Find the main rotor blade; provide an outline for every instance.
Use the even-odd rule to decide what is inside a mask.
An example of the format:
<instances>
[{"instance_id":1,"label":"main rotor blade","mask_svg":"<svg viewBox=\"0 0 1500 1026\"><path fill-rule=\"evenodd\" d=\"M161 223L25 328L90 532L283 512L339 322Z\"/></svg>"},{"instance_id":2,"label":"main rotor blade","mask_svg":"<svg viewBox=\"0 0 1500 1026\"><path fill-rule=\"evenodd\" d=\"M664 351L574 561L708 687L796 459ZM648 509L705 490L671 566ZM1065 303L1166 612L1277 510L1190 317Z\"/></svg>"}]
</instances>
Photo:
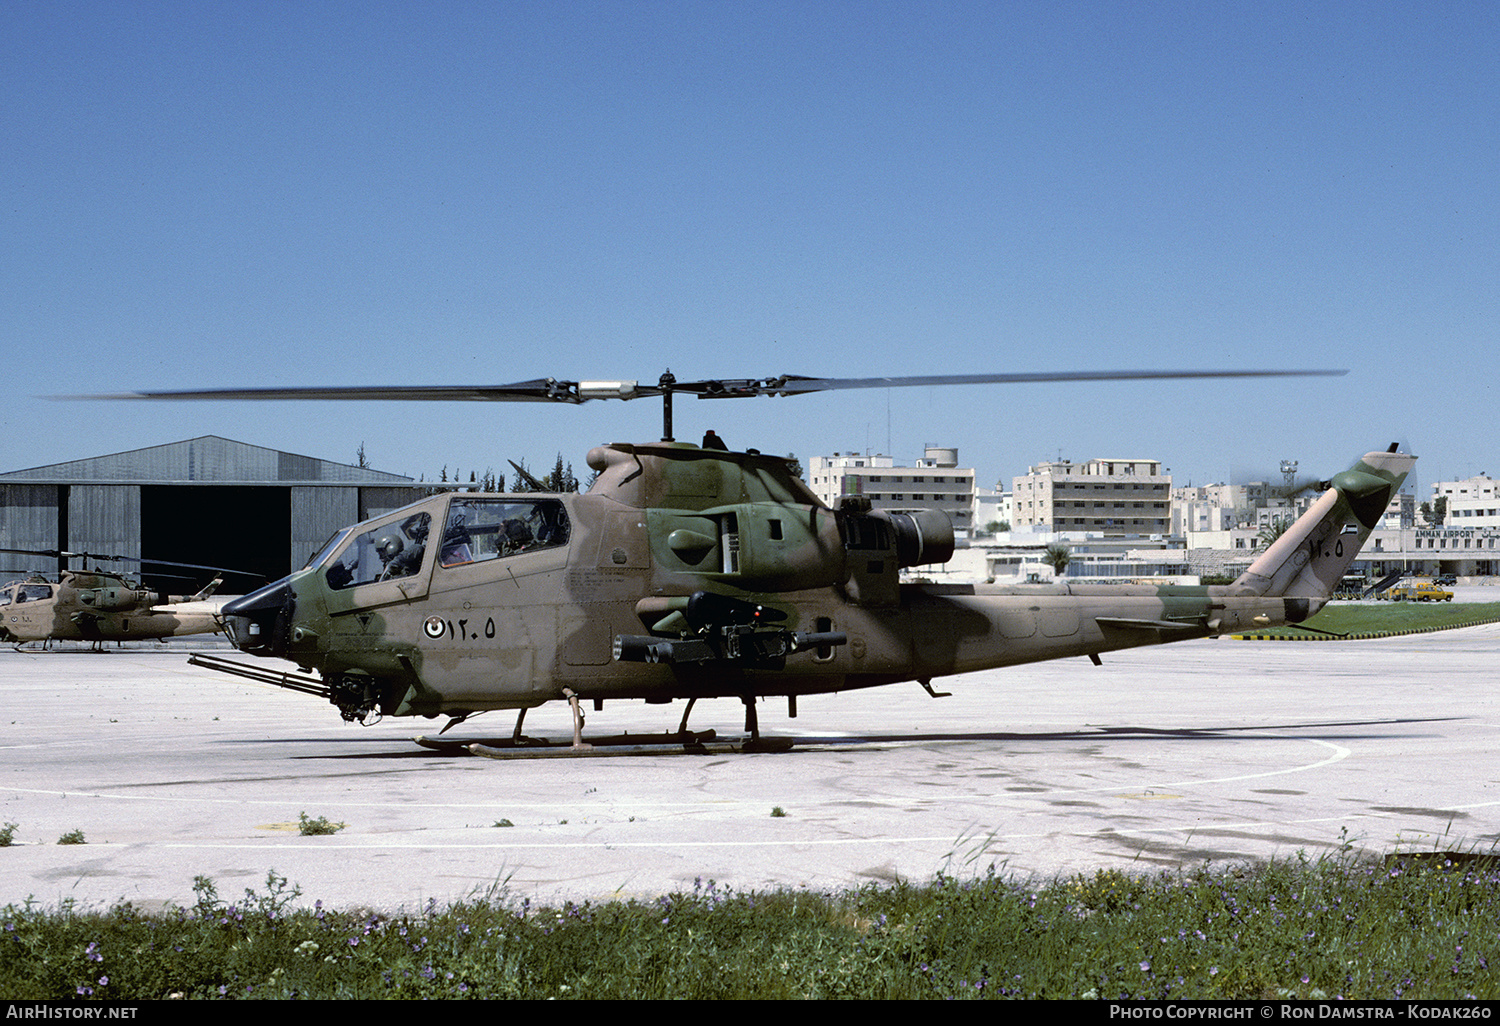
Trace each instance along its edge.
<instances>
[{"instance_id":1,"label":"main rotor blade","mask_svg":"<svg viewBox=\"0 0 1500 1026\"><path fill-rule=\"evenodd\" d=\"M543 379L511 384L488 386L371 386L259 388L164 391L141 391L106 394L58 396L63 399L223 400L370 400L439 401L580 402L575 383Z\"/></svg>"},{"instance_id":2,"label":"main rotor blade","mask_svg":"<svg viewBox=\"0 0 1500 1026\"><path fill-rule=\"evenodd\" d=\"M858 378L833 378L785 375L760 379L715 379L681 382L665 377L656 385L627 381L568 381L550 378L498 385L301 387L130 392L56 397L67 399L197 400L332 400L562 402L575 404L602 398L631 399L675 393L693 394L701 398L727 398L799 395L818 391L931 386L1095 381L1332 376L1346 375L1347 370L1126 370L1122 371L1071 371Z\"/></svg>"},{"instance_id":3,"label":"main rotor blade","mask_svg":"<svg viewBox=\"0 0 1500 1026\"><path fill-rule=\"evenodd\" d=\"M1331 376L1343 376L1348 370L1242 370L1220 371L1198 370L1126 370L1118 371L1021 372L1013 373L860 378L817 378L793 375L757 380L692 382L672 385L671 390L697 393L700 398L725 398L752 395L789 395L834 390L957 385L1139 380Z\"/></svg>"},{"instance_id":4,"label":"main rotor blade","mask_svg":"<svg viewBox=\"0 0 1500 1026\"><path fill-rule=\"evenodd\" d=\"M262 574L214 566L119 555L111 555L81 551L72 551L55 549L37 550L14 548L0 548L0 552L53 558L82 559L103 562L123 562L205 570L261 578Z\"/></svg>"}]
</instances>

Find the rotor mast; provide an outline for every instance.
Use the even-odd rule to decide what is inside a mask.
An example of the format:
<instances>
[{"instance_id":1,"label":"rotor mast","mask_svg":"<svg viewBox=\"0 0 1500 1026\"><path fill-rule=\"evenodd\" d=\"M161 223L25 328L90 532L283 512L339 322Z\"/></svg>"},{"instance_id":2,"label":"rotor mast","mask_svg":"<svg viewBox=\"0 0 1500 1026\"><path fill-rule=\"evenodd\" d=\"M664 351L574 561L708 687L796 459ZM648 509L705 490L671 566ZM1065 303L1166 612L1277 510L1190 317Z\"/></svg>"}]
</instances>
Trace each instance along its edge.
<instances>
[{"instance_id":1,"label":"rotor mast","mask_svg":"<svg viewBox=\"0 0 1500 1026\"><path fill-rule=\"evenodd\" d=\"M676 385L676 380L669 368L660 376L659 385L662 390L663 406L663 431L662 442L670 443L674 441L673 434L673 393L672 386Z\"/></svg>"}]
</instances>

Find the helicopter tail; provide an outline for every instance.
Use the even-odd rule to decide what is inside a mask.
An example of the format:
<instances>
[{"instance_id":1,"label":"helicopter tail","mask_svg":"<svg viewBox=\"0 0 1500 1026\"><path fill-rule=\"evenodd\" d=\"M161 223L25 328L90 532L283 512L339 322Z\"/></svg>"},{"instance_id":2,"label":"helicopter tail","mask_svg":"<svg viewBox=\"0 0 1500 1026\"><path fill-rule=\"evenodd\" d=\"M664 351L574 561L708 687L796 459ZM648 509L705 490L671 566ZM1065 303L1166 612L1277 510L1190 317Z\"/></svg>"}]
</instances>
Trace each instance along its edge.
<instances>
[{"instance_id":1,"label":"helicopter tail","mask_svg":"<svg viewBox=\"0 0 1500 1026\"><path fill-rule=\"evenodd\" d=\"M208 583L202 590L186 599L186 601L200 601L207 600L223 582L222 576L216 576L213 580Z\"/></svg>"},{"instance_id":2,"label":"helicopter tail","mask_svg":"<svg viewBox=\"0 0 1500 1026\"><path fill-rule=\"evenodd\" d=\"M1324 483L1324 491L1308 510L1263 552L1234 583L1230 594L1275 597L1327 599L1345 574L1404 481L1417 457L1399 452L1394 442L1387 451L1368 453L1353 466Z\"/></svg>"}]
</instances>

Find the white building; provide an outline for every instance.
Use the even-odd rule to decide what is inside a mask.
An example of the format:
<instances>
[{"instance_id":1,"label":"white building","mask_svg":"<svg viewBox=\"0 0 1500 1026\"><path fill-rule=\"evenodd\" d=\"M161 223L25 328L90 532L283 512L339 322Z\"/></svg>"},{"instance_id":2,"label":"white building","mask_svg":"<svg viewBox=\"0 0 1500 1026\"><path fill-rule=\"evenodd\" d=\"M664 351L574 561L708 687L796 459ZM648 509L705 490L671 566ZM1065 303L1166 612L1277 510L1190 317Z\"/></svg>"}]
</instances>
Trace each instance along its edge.
<instances>
[{"instance_id":1,"label":"white building","mask_svg":"<svg viewBox=\"0 0 1500 1026\"><path fill-rule=\"evenodd\" d=\"M1416 527L1416 507L1415 496L1405 491L1394 495L1378 527L1392 531Z\"/></svg>"},{"instance_id":2,"label":"white building","mask_svg":"<svg viewBox=\"0 0 1500 1026\"><path fill-rule=\"evenodd\" d=\"M1170 533L1177 537L1192 532L1215 531L1227 531L1237 525L1236 508L1206 497L1207 487L1177 488L1172 490Z\"/></svg>"},{"instance_id":3,"label":"white building","mask_svg":"<svg viewBox=\"0 0 1500 1026\"><path fill-rule=\"evenodd\" d=\"M1171 477L1162 473L1161 461L1136 459L1094 459L1078 465L1068 461L1049 461L1030 468L1028 474L1013 479L1014 530L1038 530L1100 533L1110 536L1134 536L1167 535L1171 530Z\"/></svg>"},{"instance_id":4,"label":"white building","mask_svg":"<svg viewBox=\"0 0 1500 1026\"><path fill-rule=\"evenodd\" d=\"M1470 527L1500 527L1500 482L1482 473L1477 476L1461 480L1434 482L1432 500L1434 504L1439 497L1446 498L1447 510L1443 525L1457 528Z\"/></svg>"},{"instance_id":5,"label":"white building","mask_svg":"<svg viewBox=\"0 0 1500 1026\"><path fill-rule=\"evenodd\" d=\"M976 535L984 535L989 533L989 525L995 523L1010 525L1013 515L1012 495L1009 491L976 487L974 506L974 531Z\"/></svg>"},{"instance_id":6,"label":"white building","mask_svg":"<svg viewBox=\"0 0 1500 1026\"><path fill-rule=\"evenodd\" d=\"M929 446L914 467L898 466L891 456L835 453L831 456L813 456L809 463L808 484L821 500L835 508L843 496L859 495L869 498L874 509L939 509L951 515L956 533L961 537L968 536L974 524L975 470L957 466L957 449Z\"/></svg>"}]
</instances>

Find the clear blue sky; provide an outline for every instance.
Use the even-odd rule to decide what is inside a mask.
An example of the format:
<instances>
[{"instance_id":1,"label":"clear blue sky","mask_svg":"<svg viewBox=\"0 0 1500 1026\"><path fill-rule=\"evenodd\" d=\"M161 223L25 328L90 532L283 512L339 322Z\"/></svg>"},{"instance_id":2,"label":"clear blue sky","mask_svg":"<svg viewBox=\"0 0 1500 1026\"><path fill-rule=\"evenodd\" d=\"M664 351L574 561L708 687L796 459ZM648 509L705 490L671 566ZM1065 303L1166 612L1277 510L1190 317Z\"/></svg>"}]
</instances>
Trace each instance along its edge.
<instances>
[{"instance_id":1,"label":"clear blue sky","mask_svg":"<svg viewBox=\"0 0 1500 1026\"><path fill-rule=\"evenodd\" d=\"M0 329L5 356L4 471L210 434L350 463L362 442L374 467L415 476L568 459L579 473L591 444L659 436L657 402L526 405L54 402L43 395L212 386L501 383L541 377L592 378L852 376L1130 368L1349 367L1342 380L961 387L676 404L680 439L713 427L733 446L800 454L874 449L910 462L926 443L956 445L985 485L1045 458L1158 457L1180 482L1224 480L1236 466L1336 468L1397 438L1422 457L1420 481L1500 470L1496 332L1500 316L1500 6L1492 2L1376 3L755 2L7 3L0 10Z\"/></svg>"}]
</instances>

